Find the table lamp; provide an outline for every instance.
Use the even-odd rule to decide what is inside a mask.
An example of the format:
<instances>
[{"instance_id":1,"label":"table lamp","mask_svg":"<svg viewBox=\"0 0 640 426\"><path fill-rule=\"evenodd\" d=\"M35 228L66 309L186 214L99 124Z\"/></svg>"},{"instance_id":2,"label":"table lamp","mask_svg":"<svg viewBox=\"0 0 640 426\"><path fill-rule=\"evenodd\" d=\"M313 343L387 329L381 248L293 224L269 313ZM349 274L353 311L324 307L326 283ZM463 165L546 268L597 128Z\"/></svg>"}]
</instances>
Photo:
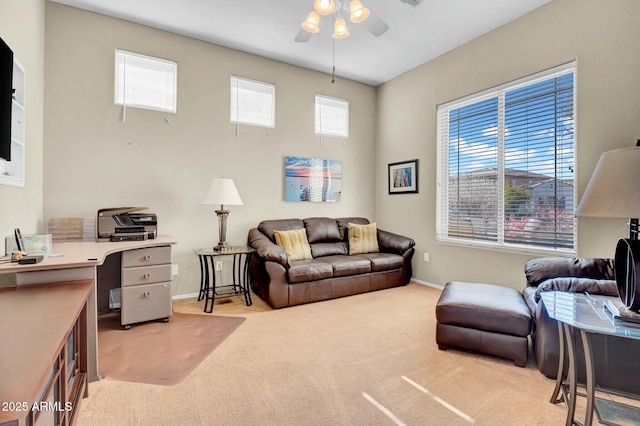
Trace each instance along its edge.
<instances>
[{"instance_id":1,"label":"table lamp","mask_svg":"<svg viewBox=\"0 0 640 426\"><path fill-rule=\"evenodd\" d=\"M619 296L627 309L635 311L640 310L640 284L636 271L640 271L640 242L638 238L638 218L640 214L640 139L634 147L609 151L602 154L576 211L576 215L586 217L621 218L629 218L630 234L628 239L621 239L617 242L615 257L615 273Z\"/></svg>"},{"instance_id":2,"label":"table lamp","mask_svg":"<svg viewBox=\"0 0 640 426\"><path fill-rule=\"evenodd\" d=\"M214 251L222 252L231 250L226 240L226 234L227 218L230 212L224 209L224 205L243 205L242 200L232 179L228 178L219 178L215 177L212 181L204 198L200 204L210 204L215 205L220 204L220 209L215 211L218 217L219 233L219 241L217 246L212 247Z\"/></svg>"}]
</instances>

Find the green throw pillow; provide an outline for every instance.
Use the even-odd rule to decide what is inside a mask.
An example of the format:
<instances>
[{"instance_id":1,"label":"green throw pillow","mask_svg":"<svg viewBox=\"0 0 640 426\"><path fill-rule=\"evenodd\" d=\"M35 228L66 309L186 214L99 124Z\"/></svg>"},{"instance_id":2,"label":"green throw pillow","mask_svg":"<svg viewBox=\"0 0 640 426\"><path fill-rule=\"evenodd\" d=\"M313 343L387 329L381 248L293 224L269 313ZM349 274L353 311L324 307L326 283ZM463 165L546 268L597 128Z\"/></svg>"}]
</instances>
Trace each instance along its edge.
<instances>
[{"instance_id":1,"label":"green throw pillow","mask_svg":"<svg viewBox=\"0 0 640 426\"><path fill-rule=\"evenodd\" d=\"M364 225L349 223L348 227L349 249L349 255L363 253L379 252L376 223Z\"/></svg>"},{"instance_id":2,"label":"green throw pillow","mask_svg":"<svg viewBox=\"0 0 640 426\"><path fill-rule=\"evenodd\" d=\"M281 231L275 230L274 233L276 244L284 249L289 257L290 261L299 260L312 260L311 249L307 239L306 230L304 229L297 229L299 230Z\"/></svg>"}]
</instances>

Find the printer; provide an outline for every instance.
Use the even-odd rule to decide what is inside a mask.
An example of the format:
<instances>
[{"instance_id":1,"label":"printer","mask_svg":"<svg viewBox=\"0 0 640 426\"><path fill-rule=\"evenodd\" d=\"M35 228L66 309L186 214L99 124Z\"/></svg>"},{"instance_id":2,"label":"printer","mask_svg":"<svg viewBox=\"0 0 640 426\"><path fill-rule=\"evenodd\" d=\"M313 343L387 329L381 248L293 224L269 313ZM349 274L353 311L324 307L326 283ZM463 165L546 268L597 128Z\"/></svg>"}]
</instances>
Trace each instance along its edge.
<instances>
[{"instance_id":1,"label":"printer","mask_svg":"<svg viewBox=\"0 0 640 426\"><path fill-rule=\"evenodd\" d=\"M150 239L155 239L157 236L157 218L155 214L151 213L135 213L148 208L146 207L120 207L118 208L109 208L99 209L97 213L97 241L140 241Z\"/></svg>"}]
</instances>

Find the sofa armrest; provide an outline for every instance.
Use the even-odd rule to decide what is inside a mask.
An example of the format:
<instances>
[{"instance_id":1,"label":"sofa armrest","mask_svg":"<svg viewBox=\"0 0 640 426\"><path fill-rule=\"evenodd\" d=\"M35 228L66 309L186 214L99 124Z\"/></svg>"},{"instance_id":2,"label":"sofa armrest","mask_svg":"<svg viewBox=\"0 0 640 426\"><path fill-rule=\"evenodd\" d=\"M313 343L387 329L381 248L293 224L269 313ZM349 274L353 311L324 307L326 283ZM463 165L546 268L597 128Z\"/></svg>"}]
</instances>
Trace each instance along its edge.
<instances>
[{"instance_id":1,"label":"sofa armrest","mask_svg":"<svg viewBox=\"0 0 640 426\"><path fill-rule=\"evenodd\" d=\"M538 302L540 298L540 293L546 291L559 291L576 292L605 295L610 296L618 296L618 289L615 281L611 280L599 280L587 278L565 277L559 278L552 278L545 281L538 286L535 295L535 301Z\"/></svg>"},{"instance_id":2,"label":"sofa armrest","mask_svg":"<svg viewBox=\"0 0 640 426\"><path fill-rule=\"evenodd\" d=\"M402 256L406 251L415 246L415 242L413 239L403 236L379 229L377 230L378 244L381 251L386 252L396 253Z\"/></svg>"},{"instance_id":3,"label":"sofa armrest","mask_svg":"<svg viewBox=\"0 0 640 426\"><path fill-rule=\"evenodd\" d=\"M527 261L524 268L528 286L538 286L548 279L562 277L588 278L594 280L615 280L615 277L612 259L598 258L540 258Z\"/></svg>"},{"instance_id":4,"label":"sofa armrest","mask_svg":"<svg viewBox=\"0 0 640 426\"><path fill-rule=\"evenodd\" d=\"M289 267L289 260L287 255L285 249L275 244L264 234L256 228L254 228L249 231L248 240L248 245L256 250L256 256L265 261L271 261L276 262L288 269Z\"/></svg>"}]
</instances>

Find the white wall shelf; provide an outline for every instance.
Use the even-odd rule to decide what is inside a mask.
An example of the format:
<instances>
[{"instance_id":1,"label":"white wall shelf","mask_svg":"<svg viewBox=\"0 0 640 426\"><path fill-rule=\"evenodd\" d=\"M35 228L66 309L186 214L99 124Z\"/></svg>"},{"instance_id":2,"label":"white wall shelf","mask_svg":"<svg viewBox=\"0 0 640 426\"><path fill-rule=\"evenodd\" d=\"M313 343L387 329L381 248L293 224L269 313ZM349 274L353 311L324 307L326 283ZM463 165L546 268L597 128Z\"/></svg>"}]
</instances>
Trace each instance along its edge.
<instances>
[{"instance_id":1,"label":"white wall shelf","mask_svg":"<svg viewBox=\"0 0 640 426\"><path fill-rule=\"evenodd\" d=\"M12 103L11 153L11 161L0 160L0 184L20 187L24 187L25 183L25 112L24 104L25 96L25 73L24 68L14 57L13 76L13 86L15 90Z\"/></svg>"}]
</instances>

